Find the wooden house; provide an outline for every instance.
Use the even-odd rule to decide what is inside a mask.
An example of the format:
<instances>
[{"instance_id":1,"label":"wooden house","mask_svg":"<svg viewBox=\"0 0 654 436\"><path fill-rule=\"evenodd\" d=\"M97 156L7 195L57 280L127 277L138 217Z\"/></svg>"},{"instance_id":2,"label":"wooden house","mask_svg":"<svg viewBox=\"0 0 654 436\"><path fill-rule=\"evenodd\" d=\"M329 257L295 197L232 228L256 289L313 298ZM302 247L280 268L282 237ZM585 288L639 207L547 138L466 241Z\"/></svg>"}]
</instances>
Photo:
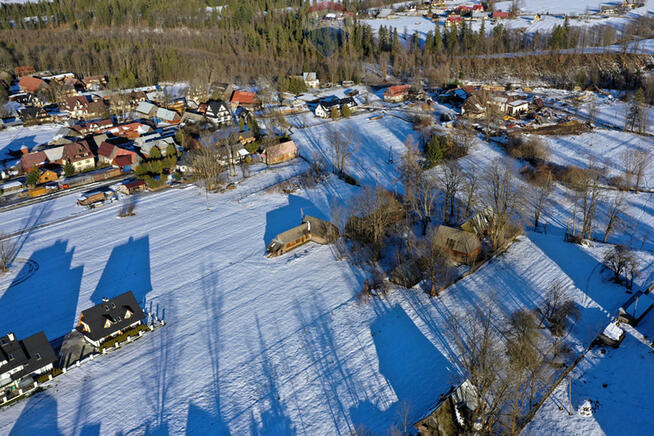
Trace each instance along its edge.
<instances>
[{"instance_id":1,"label":"wooden house","mask_svg":"<svg viewBox=\"0 0 654 436\"><path fill-rule=\"evenodd\" d=\"M281 255L310 241L320 244L327 244L337 239L339 235L338 229L332 223L310 216L305 216L301 225L295 227L276 236L267 247L267 252L269 257L273 257Z\"/></svg>"},{"instance_id":2,"label":"wooden house","mask_svg":"<svg viewBox=\"0 0 654 436\"><path fill-rule=\"evenodd\" d=\"M481 241L472 233L446 226L440 225L434 237L433 243L455 260L460 262L467 263L474 262L479 256L481 252Z\"/></svg>"},{"instance_id":3,"label":"wooden house","mask_svg":"<svg viewBox=\"0 0 654 436\"><path fill-rule=\"evenodd\" d=\"M262 153L263 161L268 165L273 165L297 158L299 155L298 149L295 143L291 140L281 141L279 144L266 147Z\"/></svg>"}]
</instances>

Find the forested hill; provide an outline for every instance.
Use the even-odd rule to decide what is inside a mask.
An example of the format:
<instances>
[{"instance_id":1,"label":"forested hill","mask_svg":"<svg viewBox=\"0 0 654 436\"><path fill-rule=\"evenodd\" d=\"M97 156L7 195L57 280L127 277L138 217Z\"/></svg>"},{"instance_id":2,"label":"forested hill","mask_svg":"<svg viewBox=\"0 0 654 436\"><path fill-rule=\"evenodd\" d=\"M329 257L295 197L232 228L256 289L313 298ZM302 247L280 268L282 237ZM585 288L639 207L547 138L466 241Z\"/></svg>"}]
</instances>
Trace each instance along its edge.
<instances>
[{"instance_id":1,"label":"forested hill","mask_svg":"<svg viewBox=\"0 0 654 436\"><path fill-rule=\"evenodd\" d=\"M317 71L322 81L359 80L366 74L373 76L373 80L384 80L383 70L402 80L411 81L423 76L431 79L433 84L445 83L453 78L489 73L505 74L494 65L513 61L489 61L468 56L528 50L554 50L575 47L582 41L604 41L608 44L615 43L615 30L602 28L578 29L565 25L555 27L552 34L527 35L498 25L490 32L473 30L470 24L445 29L436 23L433 30L424 35L398 35L397 29L382 26L375 34L369 26L357 20L357 11L383 2L379 0L343 0L342 4L350 14L342 22L325 24L310 9L311 3L306 0L56 0L36 3L0 5L0 70L12 70L16 65L29 64L41 70L75 71L81 74L104 74L110 77L112 86L125 87L155 83L164 80L183 80L199 86L216 81L236 81L247 83L263 76L269 79L309 71ZM565 66L565 73L574 72L574 83L601 83L606 82L601 73L577 72L576 68L588 66L580 60L563 64L545 61L542 66L532 64L532 71L552 72L558 65ZM654 27L652 18L643 18L640 23L624 27L622 35L647 35ZM519 64L509 72L515 75L521 74ZM638 85L631 80L623 86Z\"/></svg>"}]
</instances>

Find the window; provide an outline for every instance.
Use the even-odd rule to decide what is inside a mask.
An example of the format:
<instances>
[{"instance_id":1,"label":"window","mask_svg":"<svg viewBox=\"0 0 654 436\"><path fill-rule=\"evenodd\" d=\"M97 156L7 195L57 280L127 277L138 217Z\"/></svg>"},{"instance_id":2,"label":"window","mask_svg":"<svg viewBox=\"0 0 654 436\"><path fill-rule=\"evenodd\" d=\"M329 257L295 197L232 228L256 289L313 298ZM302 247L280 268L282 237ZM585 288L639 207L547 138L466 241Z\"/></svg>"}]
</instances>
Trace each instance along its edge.
<instances>
[{"instance_id":1,"label":"window","mask_svg":"<svg viewBox=\"0 0 654 436\"><path fill-rule=\"evenodd\" d=\"M104 325L104 328L109 328L111 325L112 324L110 320L108 319L107 319Z\"/></svg>"},{"instance_id":2,"label":"window","mask_svg":"<svg viewBox=\"0 0 654 436\"><path fill-rule=\"evenodd\" d=\"M35 357L37 360L41 360L42 357L41 357L40 353L36 353L35 356Z\"/></svg>"},{"instance_id":3,"label":"window","mask_svg":"<svg viewBox=\"0 0 654 436\"><path fill-rule=\"evenodd\" d=\"M6 345L7 343L5 339L3 338L4 339L0 339L0 345Z\"/></svg>"},{"instance_id":4,"label":"window","mask_svg":"<svg viewBox=\"0 0 654 436\"><path fill-rule=\"evenodd\" d=\"M10 353L9 355L8 353L8 357L10 361L13 361L15 357L14 355Z\"/></svg>"},{"instance_id":5,"label":"window","mask_svg":"<svg viewBox=\"0 0 654 436\"><path fill-rule=\"evenodd\" d=\"M129 319L131 317L132 313L131 314L130 310L127 310L124 317L125 319Z\"/></svg>"},{"instance_id":6,"label":"window","mask_svg":"<svg viewBox=\"0 0 654 436\"><path fill-rule=\"evenodd\" d=\"M448 238L446 244L448 248L453 249L454 249L455 245L455 240L451 239Z\"/></svg>"}]
</instances>

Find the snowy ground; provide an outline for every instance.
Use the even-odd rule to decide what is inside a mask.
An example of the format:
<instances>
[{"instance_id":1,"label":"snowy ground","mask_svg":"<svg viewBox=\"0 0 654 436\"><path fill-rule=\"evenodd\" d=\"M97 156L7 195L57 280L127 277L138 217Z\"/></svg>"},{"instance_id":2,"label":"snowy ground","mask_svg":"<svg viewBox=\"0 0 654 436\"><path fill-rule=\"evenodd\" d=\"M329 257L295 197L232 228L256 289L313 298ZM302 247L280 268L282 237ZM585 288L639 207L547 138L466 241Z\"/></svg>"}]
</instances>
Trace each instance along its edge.
<instances>
[{"instance_id":1,"label":"snowy ground","mask_svg":"<svg viewBox=\"0 0 654 436\"><path fill-rule=\"evenodd\" d=\"M600 347L591 350L571 373L571 387L567 380L559 386L545 403L522 434L528 435L555 434L575 434L592 435L615 434L646 435L651 434L651 393L654 386L651 375L654 370L654 355L650 345L654 327L653 316L649 315L637 329L626 327L626 337L619 349ZM580 406L588 400L593 404L592 416L586 416L579 413Z\"/></svg>"},{"instance_id":2,"label":"snowy ground","mask_svg":"<svg viewBox=\"0 0 654 436\"><path fill-rule=\"evenodd\" d=\"M50 142L57 134L63 125L51 124L42 125L27 127L10 127L0 131L0 160L12 158L9 154L10 151L18 152L24 146L31 150L38 145Z\"/></svg>"},{"instance_id":3,"label":"snowy ground","mask_svg":"<svg viewBox=\"0 0 654 436\"><path fill-rule=\"evenodd\" d=\"M349 434L364 427L379 435L400 424L402 410L408 409L410 423L422 418L459 377L454 345L447 326L452 315L463 315L484 299L493 298L499 320L520 308L538 306L551 282L561 281L582 311L582 319L573 327L569 342L578 353L586 347L628 297L623 288L604 280L598 265L606 247L599 243L587 248L563 242L562 236L569 210L565 191L559 187L542 220L548 224L548 234L528 232L505 253L434 300L417 290L393 290L388 298L361 305L355 300L365 278L364 272L335 257L329 246L308 245L275 259L264 258L265 247L276 234L298 224L302 213L329 219L332 206L348 204L358 189L332 177L319 187L290 194L266 193L265 189L308 168L306 162L298 161L257 173L228 193L209 195L209 211L199 188L173 189L140 197L134 218L117 219L120 202L91 212L74 206L76 194L0 214L5 232L52 223L27 233L20 239L17 270L0 280L0 306L6 310L0 321L0 332L14 331L20 338L43 329L51 340L74 327L81 311L103 298L132 290L145 307L167 320L167 326L120 350L97 359L56 379L46 391L0 411L0 434L24 435L41 434ZM337 121L316 120L311 113L287 118L296 125L293 138L306 158L322 152L331 160L326 134L331 127L345 133L358 146L346 170L364 184L377 182L390 189L397 188L398 166L406 138L414 134L410 123L389 113L379 120L369 120L370 114L362 113ZM654 205L651 194L630 195L626 215L642 236L627 228L619 230L611 242L626 241L635 245L643 270L635 286L639 288L654 281L654 242L643 236L654 231ZM504 153L497 146L478 141L460 164L481 171ZM621 132L597 131L591 134L611 139L608 146L590 148L598 154L614 160L613 148L631 144ZM573 143L556 137L557 160L577 156L585 141ZM604 211L600 206L597 217L600 228ZM388 163L389 149L393 149L394 163Z\"/></svg>"}]
</instances>

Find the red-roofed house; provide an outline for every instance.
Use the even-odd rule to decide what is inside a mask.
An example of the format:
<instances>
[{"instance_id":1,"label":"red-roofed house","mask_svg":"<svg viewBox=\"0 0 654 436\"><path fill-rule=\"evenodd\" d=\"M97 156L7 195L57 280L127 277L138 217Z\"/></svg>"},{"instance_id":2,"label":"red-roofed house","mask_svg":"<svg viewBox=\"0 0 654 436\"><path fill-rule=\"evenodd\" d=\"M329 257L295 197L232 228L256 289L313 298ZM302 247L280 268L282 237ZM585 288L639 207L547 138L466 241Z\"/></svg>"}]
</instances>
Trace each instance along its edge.
<instances>
[{"instance_id":1,"label":"red-roofed house","mask_svg":"<svg viewBox=\"0 0 654 436\"><path fill-rule=\"evenodd\" d=\"M107 110L107 107L103 100L96 97L82 96L69 96L71 97L66 97L65 102L62 106L61 109L69 113L72 118L84 119L91 118L98 118L104 116Z\"/></svg>"},{"instance_id":2,"label":"red-roofed house","mask_svg":"<svg viewBox=\"0 0 654 436\"><path fill-rule=\"evenodd\" d=\"M386 89L384 93L384 101L393 102L400 102L406 99L407 96L410 89L410 85L394 85Z\"/></svg>"},{"instance_id":3,"label":"red-roofed house","mask_svg":"<svg viewBox=\"0 0 654 436\"><path fill-rule=\"evenodd\" d=\"M76 172L80 172L86 170L95 168L95 157L86 141L81 141L79 142L64 144L63 159L64 161L69 162L74 166Z\"/></svg>"},{"instance_id":4,"label":"red-roofed house","mask_svg":"<svg viewBox=\"0 0 654 436\"><path fill-rule=\"evenodd\" d=\"M504 12L500 10L501 11L494 11L492 15L492 18L497 19L506 19L509 17L509 13L508 12Z\"/></svg>"},{"instance_id":5,"label":"red-roofed house","mask_svg":"<svg viewBox=\"0 0 654 436\"><path fill-rule=\"evenodd\" d=\"M235 91L232 97L230 102L234 109L238 106L253 107L259 103L255 93L251 92L243 91Z\"/></svg>"},{"instance_id":6,"label":"red-roofed house","mask_svg":"<svg viewBox=\"0 0 654 436\"><path fill-rule=\"evenodd\" d=\"M34 168L39 167L44 164L48 162L47 156L44 152L40 151L38 152L28 153L21 156L20 162L20 166L23 172L28 172Z\"/></svg>"},{"instance_id":7,"label":"red-roofed house","mask_svg":"<svg viewBox=\"0 0 654 436\"><path fill-rule=\"evenodd\" d=\"M19 80L18 85L21 91L29 93L35 93L42 89L47 88L46 82L39 78L34 77L30 76L24 76Z\"/></svg>"},{"instance_id":8,"label":"red-roofed house","mask_svg":"<svg viewBox=\"0 0 654 436\"><path fill-rule=\"evenodd\" d=\"M447 27L451 26L455 26L461 23L462 23L462 18L459 16L453 15L449 15L451 16L448 16L445 23Z\"/></svg>"},{"instance_id":9,"label":"red-roofed house","mask_svg":"<svg viewBox=\"0 0 654 436\"><path fill-rule=\"evenodd\" d=\"M98 159L99 163L112 165L124 168L136 164L140 161L140 157L134 151L122 148L108 142L103 142L98 149Z\"/></svg>"}]
</instances>

